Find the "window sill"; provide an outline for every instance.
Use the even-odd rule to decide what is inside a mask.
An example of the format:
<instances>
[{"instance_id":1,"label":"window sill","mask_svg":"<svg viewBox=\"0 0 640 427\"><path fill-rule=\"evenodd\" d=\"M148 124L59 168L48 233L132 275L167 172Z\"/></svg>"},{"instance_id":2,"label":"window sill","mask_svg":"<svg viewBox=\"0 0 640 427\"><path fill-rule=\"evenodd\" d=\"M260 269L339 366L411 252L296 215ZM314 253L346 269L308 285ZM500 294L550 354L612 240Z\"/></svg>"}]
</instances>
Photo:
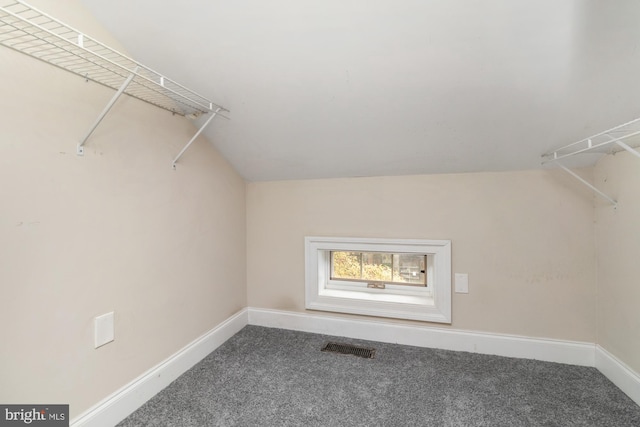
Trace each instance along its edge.
<instances>
[{"instance_id":1,"label":"window sill","mask_svg":"<svg viewBox=\"0 0 640 427\"><path fill-rule=\"evenodd\" d=\"M367 301L379 301L383 302L407 304L430 305L434 304L434 299L428 296L408 295L404 295L388 293L381 293L357 291L330 289L325 288L319 291L320 296L351 299Z\"/></svg>"}]
</instances>

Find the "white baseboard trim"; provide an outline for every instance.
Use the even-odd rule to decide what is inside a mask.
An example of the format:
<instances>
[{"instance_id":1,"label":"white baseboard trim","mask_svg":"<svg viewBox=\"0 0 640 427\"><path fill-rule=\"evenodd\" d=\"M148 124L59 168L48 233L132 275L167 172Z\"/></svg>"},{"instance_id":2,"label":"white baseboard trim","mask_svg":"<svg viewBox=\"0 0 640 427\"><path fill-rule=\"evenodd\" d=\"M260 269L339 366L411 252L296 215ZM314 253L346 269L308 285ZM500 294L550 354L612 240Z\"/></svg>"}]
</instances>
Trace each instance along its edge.
<instances>
[{"instance_id":1,"label":"white baseboard trim","mask_svg":"<svg viewBox=\"0 0 640 427\"><path fill-rule=\"evenodd\" d=\"M74 419L70 423L70 427L112 427L132 413L148 400L201 360L248 324L248 310L245 308L229 318L170 357Z\"/></svg>"},{"instance_id":2,"label":"white baseboard trim","mask_svg":"<svg viewBox=\"0 0 640 427\"><path fill-rule=\"evenodd\" d=\"M590 343L534 338L488 333L473 332L451 329L409 325L380 320L365 320L314 314L255 308L249 308L249 324L253 325L302 331L360 339L416 346L530 359L594 367L594 344Z\"/></svg>"},{"instance_id":3,"label":"white baseboard trim","mask_svg":"<svg viewBox=\"0 0 640 427\"><path fill-rule=\"evenodd\" d=\"M640 375L634 371L606 350L600 346L596 344L595 355L595 367L619 388L633 400L636 404L640 405Z\"/></svg>"},{"instance_id":4,"label":"white baseboard trim","mask_svg":"<svg viewBox=\"0 0 640 427\"><path fill-rule=\"evenodd\" d=\"M256 308L245 308L229 318L167 359L71 421L70 427L112 427L140 407L148 400L242 329L247 324L360 339L417 346L539 360L585 366L595 367L640 406L640 376L614 356L601 347L591 343L576 342L477 332L398 323L375 319L355 319L325 315Z\"/></svg>"}]
</instances>

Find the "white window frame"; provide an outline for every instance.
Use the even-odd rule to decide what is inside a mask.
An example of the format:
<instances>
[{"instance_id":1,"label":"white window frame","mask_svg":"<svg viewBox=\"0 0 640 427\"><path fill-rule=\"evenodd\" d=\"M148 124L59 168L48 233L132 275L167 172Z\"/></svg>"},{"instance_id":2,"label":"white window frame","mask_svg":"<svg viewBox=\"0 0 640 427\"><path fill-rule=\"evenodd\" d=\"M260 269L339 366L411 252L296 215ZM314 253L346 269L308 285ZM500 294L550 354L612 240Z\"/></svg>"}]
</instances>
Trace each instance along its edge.
<instances>
[{"instance_id":1,"label":"white window frame","mask_svg":"<svg viewBox=\"0 0 640 427\"><path fill-rule=\"evenodd\" d=\"M305 308L315 310L445 323L451 323L451 240L385 239L332 237L318 237L306 236L305 241ZM388 284L385 289L376 289L368 288L366 283L332 280L330 276L330 251L384 252L393 253L414 253L427 255L427 287L418 287Z\"/></svg>"}]
</instances>

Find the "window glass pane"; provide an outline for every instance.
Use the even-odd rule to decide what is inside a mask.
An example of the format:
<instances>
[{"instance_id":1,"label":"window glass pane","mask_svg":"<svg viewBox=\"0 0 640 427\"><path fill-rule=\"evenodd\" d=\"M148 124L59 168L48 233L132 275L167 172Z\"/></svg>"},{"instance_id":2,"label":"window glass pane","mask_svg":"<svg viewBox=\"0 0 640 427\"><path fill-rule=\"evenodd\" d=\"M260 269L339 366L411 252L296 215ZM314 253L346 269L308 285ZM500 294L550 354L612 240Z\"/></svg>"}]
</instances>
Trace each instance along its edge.
<instances>
[{"instance_id":1,"label":"window glass pane","mask_svg":"<svg viewBox=\"0 0 640 427\"><path fill-rule=\"evenodd\" d=\"M331 251L331 279L385 282L389 283L426 286L425 275L426 256L418 254L398 254L375 252Z\"/></svg>"},{"instance_id":2,"label":"window glass pane","mask_svg":"<svg viewBox=\"0 0 640 427\"><path fill-rule=\"evenodd\" d=\"M332 251L331 256L332 272L331 276L334 278L345 279L361 279L361 254L358 252L340 252Z\"/></svg>"},{"instance_id":3,"label":"window glass pane","mask_svg":"<svg viewBox=\"0 0 640 427\"><path fill-rule=\"evenodd\" d=\"M393 281L396 282L425 285L425 256L417 254L393 254Z\"/></svg>"},{"instance_id":4,"label":"window glass pane","mask_svg":"<svg viewBox=\"0 0 640 427\"><path fill-rule=\"evenodd\" d=\"M362 253L362 279L374 281L392 281L392 254L384 253L368 252L370 253Z\"/></svg>"}]
</instances>

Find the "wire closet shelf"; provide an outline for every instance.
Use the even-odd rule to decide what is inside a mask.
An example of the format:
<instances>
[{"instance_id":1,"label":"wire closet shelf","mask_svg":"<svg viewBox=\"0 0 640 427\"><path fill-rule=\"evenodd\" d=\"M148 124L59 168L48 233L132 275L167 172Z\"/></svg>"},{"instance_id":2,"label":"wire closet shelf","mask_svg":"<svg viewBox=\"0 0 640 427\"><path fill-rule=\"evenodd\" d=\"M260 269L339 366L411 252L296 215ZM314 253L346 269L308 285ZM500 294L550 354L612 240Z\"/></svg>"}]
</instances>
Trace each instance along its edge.
<instances>
[{"instance_id":1,"label":"wire closet shelf","mask_svg":"<svg viewBox=\"0 0 640 427\"><path fill-rule=\"evenodd\" d=\"M637 150L640 145L640 117L633 120L596 134L581 140L556 149L542 155L542 164L553 162L604 198L608 200L614 207L617 206L617 201L601 191L561 163L562 160L583 153L593 152L602 154L625 150L640 158L640 151Z\"/></svg>"},{"instance_id":2,"label":"wire closet shelf","mask_svg":"<svg viewBox=\"0 0 640 427\"><path fill-rule=\"evenodd\" d=\"M206 98L132 59L20 0L0 0L0 44L90 80L118 91L111 103L80 145L79 149L121 93L123 93L176 114L190 118L196 118L204 114L228 110Z\"/></svg>"}]
</instances>

